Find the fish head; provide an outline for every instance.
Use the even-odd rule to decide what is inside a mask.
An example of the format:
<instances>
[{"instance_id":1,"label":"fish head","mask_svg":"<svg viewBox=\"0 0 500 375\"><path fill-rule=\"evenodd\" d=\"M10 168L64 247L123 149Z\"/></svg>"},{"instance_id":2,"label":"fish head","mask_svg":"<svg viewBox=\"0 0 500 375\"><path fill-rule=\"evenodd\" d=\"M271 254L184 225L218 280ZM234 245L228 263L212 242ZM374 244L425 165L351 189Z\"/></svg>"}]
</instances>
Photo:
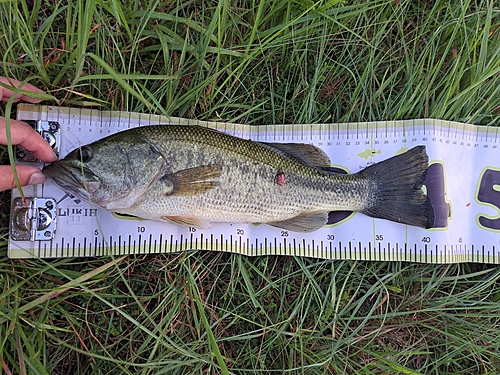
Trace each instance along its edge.
<instances>
[{"instance_id":1,"label":"fish head","mask_svg":"<svg viewBox=\"0 0 500 375\"><path fill-rule=\"evenodd\" d=\"M145 140L137 136L133 137L117 134L96 142L79 147L72 151L63 159L52 163L44 167L43 171L55 184L68 193L108 210L124 212L136 202L142 194L148 190L152 184L166 170L166 163L161 154Z\"/></svg>"}]
</instances>

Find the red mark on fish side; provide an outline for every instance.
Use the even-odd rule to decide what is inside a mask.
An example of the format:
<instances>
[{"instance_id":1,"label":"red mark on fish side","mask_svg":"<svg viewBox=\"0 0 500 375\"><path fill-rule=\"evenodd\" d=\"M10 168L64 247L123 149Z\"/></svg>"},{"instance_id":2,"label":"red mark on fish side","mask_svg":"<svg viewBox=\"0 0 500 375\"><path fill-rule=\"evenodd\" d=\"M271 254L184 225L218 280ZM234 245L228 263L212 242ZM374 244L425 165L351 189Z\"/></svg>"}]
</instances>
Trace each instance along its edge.
<instances>
[{"instance_id":1,"label":"red mark on fish side","mask_svg":"<svg viewBox=\"0 0 500 375\"><path fill-rule=\"evenodd\" d=\"M276 184L281 185L279 186L284 186L286 182L286 177L284 173L282 172L278 172L275 177L275 180Z\"/></svg>"}]
</instances>

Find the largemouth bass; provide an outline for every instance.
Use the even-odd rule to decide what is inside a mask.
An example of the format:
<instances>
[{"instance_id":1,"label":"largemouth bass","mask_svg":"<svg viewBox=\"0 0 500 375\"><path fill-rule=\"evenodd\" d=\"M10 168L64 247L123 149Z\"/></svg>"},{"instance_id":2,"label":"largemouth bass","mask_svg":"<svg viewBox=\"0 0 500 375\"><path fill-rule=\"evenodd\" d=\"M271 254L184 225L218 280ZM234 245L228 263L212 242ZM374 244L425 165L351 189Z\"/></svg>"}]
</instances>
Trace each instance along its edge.
<instances>
[{"instance_id":1,"label":"largemouth bass","mask_svg":"<svg viewBox=\"0 0 500 375\"><path fill-rule=\"evenodd\" d=\"M428 158L424 146L418 146L408 151L353 174L336 174L325 169L331 165L328 157L321 149L305 144L288 144L256 142L235 137L212 129L196 126L159 125L135 128L118 133L74 150L63 159L46 166L42 171L65 191L110 211L148 219L159 220L192 227L207 228L213 222L231 222L264 223L291 231L308 232L317 230L325 225L330 211L355 211L374 217L425 228L432 227L434 220L432 205L421 189L428 165Z\"/></svg>"}]
</instances>

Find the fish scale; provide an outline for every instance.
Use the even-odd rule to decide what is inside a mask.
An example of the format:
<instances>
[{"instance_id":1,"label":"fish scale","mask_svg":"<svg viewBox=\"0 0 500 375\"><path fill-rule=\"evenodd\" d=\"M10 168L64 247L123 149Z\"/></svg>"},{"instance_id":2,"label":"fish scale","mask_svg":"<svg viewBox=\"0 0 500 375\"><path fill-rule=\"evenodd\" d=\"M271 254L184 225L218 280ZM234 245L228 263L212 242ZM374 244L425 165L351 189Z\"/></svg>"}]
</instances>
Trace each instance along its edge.
<instances>
[{"instance_id":1,"label":"fish scale","mask_svg":"<svg viewBox=\"0 0 500 375\"><path fill-rule=\"evenodd\" d=\"M295 160L284 157L254 142L247 141L205 128L200 128L195 132L189 134L184 126L172 126L168 129L173 136L169 139L157 141L159 133L147 134L150 127L136 129L149 139L156 140L158 148L165 151L167 163L173 166L174 171L187 169L200 165L218 164L223 168L218 186L202 195L186 197L172 197L168 199L158 199L155 188L151 189L132 209L138 216L154 218L163 216L166 211L175 215L192 215L205 217L209 222L269 222L285 220L298 215L305 211L314 211L360 209L366 199L361 193L367 190L351 187L358 183L355 178L347 180L320 170L307 167ZM188 139L192 143L196 137L203 137L203 148L196 144L197 159L191 158L193 143L178 144L180 140ZM278 172L284 173L286 180L285 186L276 185L275 177ZM178 150L170 153L166 150L174 149L177 145Z\"/></svg>"}]
</instances>

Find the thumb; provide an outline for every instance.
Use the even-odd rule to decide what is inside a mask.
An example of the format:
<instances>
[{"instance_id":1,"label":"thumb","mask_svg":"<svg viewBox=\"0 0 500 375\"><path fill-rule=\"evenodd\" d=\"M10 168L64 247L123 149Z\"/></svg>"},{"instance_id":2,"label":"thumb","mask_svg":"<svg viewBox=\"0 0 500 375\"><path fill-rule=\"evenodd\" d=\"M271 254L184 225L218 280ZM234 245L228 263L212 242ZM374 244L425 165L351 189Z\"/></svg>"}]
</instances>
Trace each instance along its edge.
<instances>
[{"instance_id":1,"label":"thumb","mask_svg":"<svg viewBox=\"0 0 500 375\"><path fill-rule=\"evenodd\" d=\"M20 183L22 186L43 183L46 179L45 175L38 168L31 166L27 166L21 165L16 167ZM12 169L11 165L0 166L0 191L14 188L16 186Z\"/></svg>"}]
</instances>

